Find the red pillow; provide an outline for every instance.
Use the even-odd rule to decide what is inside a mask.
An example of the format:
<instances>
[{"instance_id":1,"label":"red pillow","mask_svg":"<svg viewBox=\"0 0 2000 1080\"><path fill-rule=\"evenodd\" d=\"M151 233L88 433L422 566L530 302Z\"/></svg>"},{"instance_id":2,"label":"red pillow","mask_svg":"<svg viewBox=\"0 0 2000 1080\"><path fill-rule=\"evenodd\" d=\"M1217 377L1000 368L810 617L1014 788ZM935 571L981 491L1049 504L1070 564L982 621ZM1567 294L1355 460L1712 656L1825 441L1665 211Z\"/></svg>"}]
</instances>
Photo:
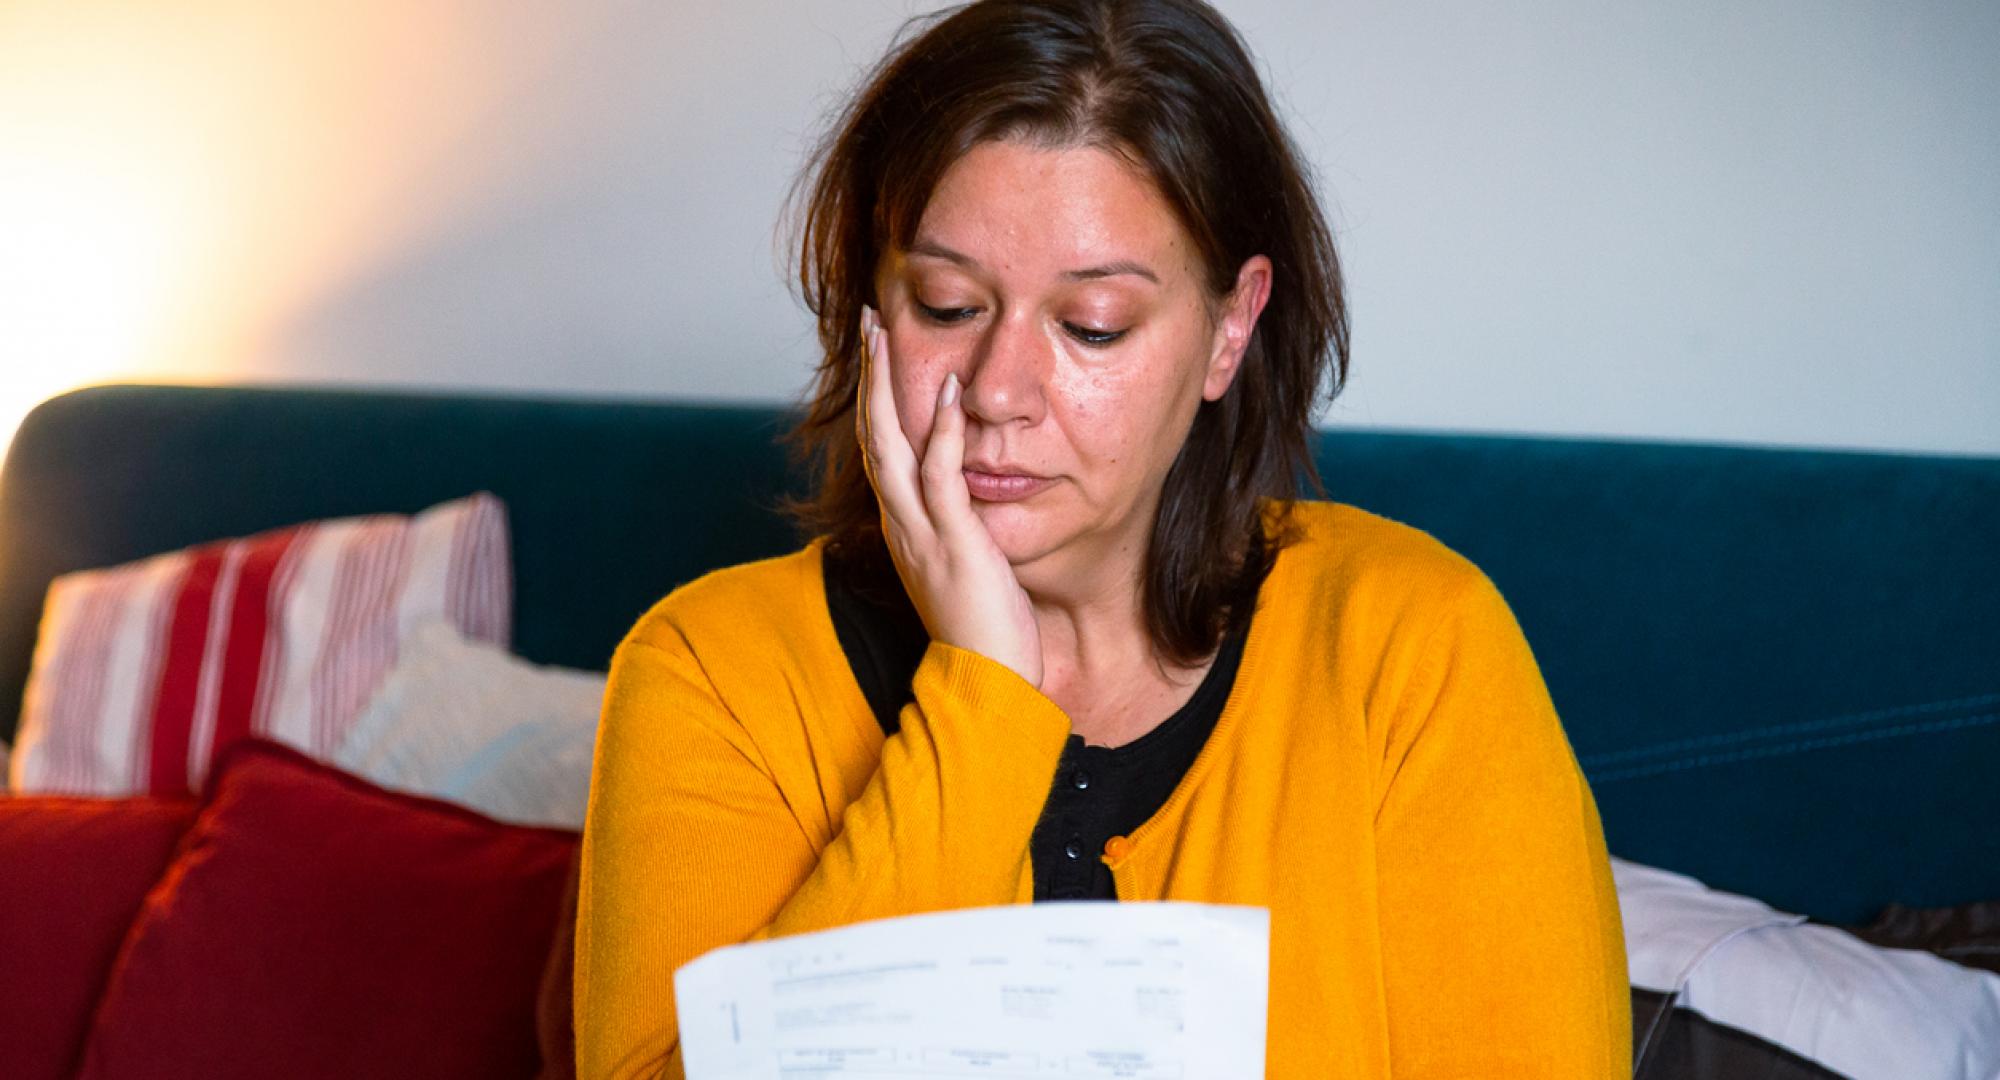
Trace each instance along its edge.
<instances>
[{"instance_id":1,"label":"red pillow","mask_svg":"<svg viewBox=\"0 0 2000 1080\"><path fill-rule=\"evenodd\" d=\"M574 953L574 935L580 896L580 851L572 861L563 891L563 899L557 921L557 929L540 985L537 1023L542 1065L538 1080L575 1080L577 1074L573 1019Z\"/></svg>"},{"instance_id":2,"label":"red pillow","mask_svg":"<svg viewBox=\"0 0 2000 1080\"><path fill-rule=\"evenodd\" d=\"M72 1075L103 985L126 932L145 896L167 867L176 844L194 816L193 801L145 798L112 800L53 797L0 797L0 971L0 1054L9 1078L51 1078Z\"/></svg>"},{"instance_id":3,"label":"red pillow","mask_svg":"<svg viewBox=\"0 0 2000 1080\"><path fill-rule=\"evenodd\" d=\"M532 1076L537 1069L536 998L577 833L505 824L440 801L390 792L275 743L253 737L231 747L218 762L215 780L174 864L147 898L115 964L85 1050L82 1077L490 1078Z\"/></svg>"}]
</instances>

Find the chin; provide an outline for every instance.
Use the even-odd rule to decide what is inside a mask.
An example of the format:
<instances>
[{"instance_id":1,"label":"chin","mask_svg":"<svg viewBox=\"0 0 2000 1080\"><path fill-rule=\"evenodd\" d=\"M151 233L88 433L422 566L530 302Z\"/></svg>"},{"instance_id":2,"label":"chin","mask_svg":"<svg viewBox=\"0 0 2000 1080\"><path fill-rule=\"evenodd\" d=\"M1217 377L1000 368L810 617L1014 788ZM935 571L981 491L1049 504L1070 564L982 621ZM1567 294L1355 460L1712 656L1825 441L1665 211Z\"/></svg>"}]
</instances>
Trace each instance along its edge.
<instances>
[{"instance_id":1,"label":"chin","mask_svg":"<svg viewBox=\"0 0 2000 1080\"><path fill-rule=\"evenodd\" d=\"M1049 512L1035 510L1027 503L983 503L975 501L972 506L997 546L1010 563L1016 567L1037 561L1061 547L1068 536Z\"/></svg>"}]
</instances>

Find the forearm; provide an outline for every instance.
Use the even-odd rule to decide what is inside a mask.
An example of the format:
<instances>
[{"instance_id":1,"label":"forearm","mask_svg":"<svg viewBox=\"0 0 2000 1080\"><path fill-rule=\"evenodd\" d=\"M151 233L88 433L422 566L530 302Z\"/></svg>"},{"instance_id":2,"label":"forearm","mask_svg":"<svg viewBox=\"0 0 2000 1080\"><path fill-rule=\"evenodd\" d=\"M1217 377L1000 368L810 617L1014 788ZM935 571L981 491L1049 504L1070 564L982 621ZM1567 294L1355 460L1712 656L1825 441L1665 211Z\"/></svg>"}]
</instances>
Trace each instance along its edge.
<instances>
[{"instance_id":1,"label":"forearm","mask_svg":"<svg viewBox=\"0 0 2000 1080\"><path fill-rule=\"evenodd\" d=\"M915 700L904 708L899 732L885 741L875 775L859 797L844 809L841 829L758 936L783 936L892 915L1008 903L1018 898L1028 871L1028 840L1047 795L1069 726L1061 710L1013 672L976 654L933 643L911 686Z\"/></svg>"},{"instance_id":2,"label":"forearm","mask_svg":"<svg viewBox=\"0 0 2000 1080\"><path fill-rule=\"evenodd\" d=\"M608 696L585 844L578 941L577 1028L584 1076L655 1075L677 1048L671 974L681 964L717 946L912 912L1012 902L1025 879L1027 843L1069 728L1060 710L1012 672L978 655L934 644L917 673L898 734L886 740L869 783L839 815L839 830L829 839L804 828L806 792L784 790L753 740L702 685L697 667L669 651L641 645L621 648Z\"/></svg>"}]
</instances>

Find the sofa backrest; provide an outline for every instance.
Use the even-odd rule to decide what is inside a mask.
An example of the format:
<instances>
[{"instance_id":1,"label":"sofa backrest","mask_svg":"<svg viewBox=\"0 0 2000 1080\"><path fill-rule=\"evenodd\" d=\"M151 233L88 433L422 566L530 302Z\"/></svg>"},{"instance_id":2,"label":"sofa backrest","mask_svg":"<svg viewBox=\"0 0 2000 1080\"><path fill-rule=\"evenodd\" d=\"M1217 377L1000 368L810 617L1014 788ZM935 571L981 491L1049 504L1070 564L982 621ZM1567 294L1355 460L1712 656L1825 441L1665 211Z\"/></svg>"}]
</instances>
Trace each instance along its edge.
<instances>
[{"instance_id":1,"label":"sofa backrest","mask_svg":"<svg viewBox=\"0 0 2000 1080\"><path fill-rule=\"evenodd\" d=\"M2000 460L1606 441L1344 432L1322 434L1317 453L1331 497L1425 528L1491 575L1520 618L1599 804L1611 852L1833 921L1862 920L1884 903L1940 904L2000 897L2000 607ZM77 390L40 405L21 426L0 476L0 737L12 737L45 587L57 574L314 518L414 510L479 489L495 492L508 505L516 578L514 649L534 661L601 669L634 619L676 585L715 567L793 549L800 539L773 509L788 485L780 410L755 407L285 386L215 388L120 385Z\"/></svg>"}]
</instances>

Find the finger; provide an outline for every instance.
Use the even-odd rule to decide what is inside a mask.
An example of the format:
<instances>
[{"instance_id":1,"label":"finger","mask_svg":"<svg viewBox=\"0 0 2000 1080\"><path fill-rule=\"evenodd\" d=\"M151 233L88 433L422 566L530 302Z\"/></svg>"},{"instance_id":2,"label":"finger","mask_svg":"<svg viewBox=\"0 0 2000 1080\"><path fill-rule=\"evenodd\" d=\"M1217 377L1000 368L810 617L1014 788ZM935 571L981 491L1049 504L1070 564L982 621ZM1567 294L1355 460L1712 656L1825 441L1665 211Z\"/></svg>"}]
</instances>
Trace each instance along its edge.
<instances>
[{"instance_id":1,"label":"finger","mask_svg":"<svg viewBox=\"0 0 2000 1080\"><path fill-rule=\"evenodd\" d=\"M925 502L933 525L947 541L969 535L968 528L979 523L971 508L969 491L963 473L965 422L960 397L960 387L955 373L949 373L940 390L930 435L920 472Z\"/></svg>"},{"instance_id":2,"label":"finger","mask_svg":"<svg viewBox=\"0 0 2000 1080\"><path fill-rule=\"evenodd\" d=\"M870 356L872 333L872 311L864 305L859 337L857 386L853 405L855 436L863 471L872 488L876 485L874 457L869 434L869 410L872 363Z\"/></svg>"},{"instance_id":3,"label":"finger","mask_svg":"<svg viewBox=\"0 0 2000 1080\"><path fill-rule=\"evenodd\" d=\"M904 467L913 477L916 461L915 454L901 425L896 403L886 332L879 324L868 336L867 365L868 376L866 418L869 449L875 453L877 467Z\"/></svg>"},{"instance_id":4,"label":"finger","mask_svg":"<svg viewBox=\"0 0 2000 1080\"><path fill-rule=\"evenodd\" d=\"M930 533L918 485L918 463L897 416L886 331L878 325L871 336L868 356L867 415L867 441L863 451L872 456L876 489L884 504L884 510L904 528Z\"/></svg>"},{"instance_id":5,"label":"finger","mask_svg":"<svg viewBox=\"0 0 2000 1080\"><path fill-rule=\"evenodd\" d=\"M873 422L873 399L871 391L875 382L878 365L874 358L877 314L864 304L859 322L858 343L858 371L856 393L853 403L856 436L864 467L871 481L874 480L877 454L872 436Z\"/></svg>"}]
</instances>

